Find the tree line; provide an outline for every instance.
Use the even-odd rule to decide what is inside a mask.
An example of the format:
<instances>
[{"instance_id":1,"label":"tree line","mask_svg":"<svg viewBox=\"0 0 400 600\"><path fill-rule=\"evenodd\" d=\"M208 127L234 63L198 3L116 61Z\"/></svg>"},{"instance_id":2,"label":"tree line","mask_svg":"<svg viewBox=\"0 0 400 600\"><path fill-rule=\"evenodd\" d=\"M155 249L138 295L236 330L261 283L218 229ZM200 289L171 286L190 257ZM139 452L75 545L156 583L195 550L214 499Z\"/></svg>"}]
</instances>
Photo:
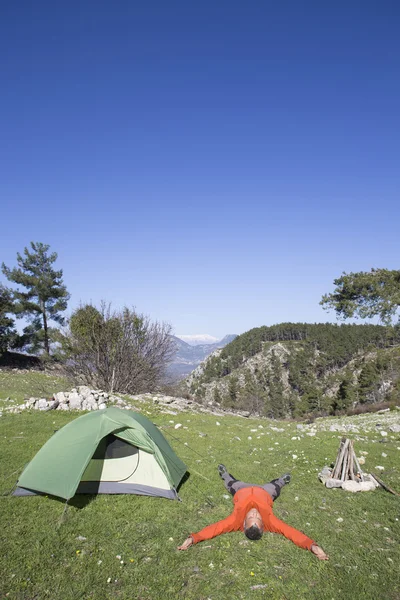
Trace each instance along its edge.
<instances>
[{"instance_id":1,"label":"tree line","mask_svg":"<svg viewBox=\"0 0 400 600\"><path fill-rule=\"evenodd\" d=\"M318 370L323 371L329 368L339 368L343 366L356 354L371 348L383 348L400 343L400 327L364 324L360 325L352 324L333 324L284 323L277 325L255 328L239 336L229 344L223 348L220 354L209 359L205 366L202 379L205 384L216 378L226 376L239 367L246 359L250 358L261 351L266 342L302 342L304 348L308 348L310 353L318 352Z\"/></svg>"}]
</instances>

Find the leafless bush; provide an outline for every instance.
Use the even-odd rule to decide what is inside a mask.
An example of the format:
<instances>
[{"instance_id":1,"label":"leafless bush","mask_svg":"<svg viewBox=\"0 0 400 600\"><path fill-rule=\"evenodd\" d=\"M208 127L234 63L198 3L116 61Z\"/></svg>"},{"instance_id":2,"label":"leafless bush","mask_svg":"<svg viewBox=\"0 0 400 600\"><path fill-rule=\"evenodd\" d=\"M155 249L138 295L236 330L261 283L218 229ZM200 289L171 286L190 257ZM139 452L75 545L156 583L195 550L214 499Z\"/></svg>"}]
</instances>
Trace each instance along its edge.
<instances>
[{"instance_id":1,"label":"leafless bush","mask_svg":"<svg viewBox=\"0 0 400 600\"><path fill-rule=\"evenodd\" d=\"M113 311L110 306L103 302L99 309L91 305L86 305L76 310L71 317L64 341L65 368L70 375L90 386L110 392L138 393L154 391L163 379L166 367L173 357L175 349L171 335L171 328L169 324L152 321L146 316L126 307L119 311Z\"/></svg>"}]
</instances>

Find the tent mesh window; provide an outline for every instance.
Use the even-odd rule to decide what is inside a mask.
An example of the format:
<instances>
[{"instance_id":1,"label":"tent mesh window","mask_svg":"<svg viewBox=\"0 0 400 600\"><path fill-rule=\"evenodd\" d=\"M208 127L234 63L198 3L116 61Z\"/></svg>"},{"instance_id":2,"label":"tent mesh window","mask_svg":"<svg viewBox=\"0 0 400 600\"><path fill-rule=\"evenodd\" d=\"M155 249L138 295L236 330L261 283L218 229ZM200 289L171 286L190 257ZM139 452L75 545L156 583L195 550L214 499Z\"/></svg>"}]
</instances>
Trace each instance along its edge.
<instances>
[{"instance_id":1,"label":"tent mesh window","mask_svg":"<svg viewBox=\"0 0 400 600\"><path fill-rule=\"evenodd\" d=\"M138 451L138 448L118 438L114 434L109 434L100 441L91 459L99 460L108 459L117 459L135 455Z\"/></svg>"}]
</instances>

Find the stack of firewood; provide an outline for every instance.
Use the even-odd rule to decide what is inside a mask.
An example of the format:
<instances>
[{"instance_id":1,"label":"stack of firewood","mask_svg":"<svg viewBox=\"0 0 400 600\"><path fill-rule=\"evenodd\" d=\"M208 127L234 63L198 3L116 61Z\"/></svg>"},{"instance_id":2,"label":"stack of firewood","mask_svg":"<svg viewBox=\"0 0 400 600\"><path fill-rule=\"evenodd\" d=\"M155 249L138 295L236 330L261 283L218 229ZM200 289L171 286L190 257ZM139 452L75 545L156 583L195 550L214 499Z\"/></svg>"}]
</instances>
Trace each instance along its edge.
<instances>
[{"instance_id":1,"label":"stack of firewood","mask_svg":"<svg viewBox=\"0 0 400 600\"><path fill-rule=\"evenodd\" d=\"M331 478L343 481L350 480L360 482L364 482L364 476L354 450L353 441L342 437L337 455L336 461L331 473Z\"/></svg>"}]
</instances>

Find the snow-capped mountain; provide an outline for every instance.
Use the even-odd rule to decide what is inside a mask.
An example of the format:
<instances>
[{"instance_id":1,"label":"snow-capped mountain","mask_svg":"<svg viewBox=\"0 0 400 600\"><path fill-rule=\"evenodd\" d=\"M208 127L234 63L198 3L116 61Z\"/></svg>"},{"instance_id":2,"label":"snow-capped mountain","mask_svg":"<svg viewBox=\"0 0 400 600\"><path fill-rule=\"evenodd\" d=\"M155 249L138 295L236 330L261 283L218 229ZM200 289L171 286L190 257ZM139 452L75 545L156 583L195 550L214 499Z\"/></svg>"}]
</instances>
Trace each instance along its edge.
<instances>
[{"instance_id":1,"label":"snow-capped mountain","mask_svg":"<svg viewBox=\"0 0 400 600\"><path fill-rule=\"evenodd\" d=\"M193 346L209 344L216 344L219 340L211 335L205 334L181 335L177 334L176 337L190 345Z\"/></svg>"},{"instance_id":2,"label":"snow-capped mountain","mask_svg":"<svg viewBox=\"0 0 400 600\"><path fill-rule=\"evenodd\" d=\"M207 343L192 345L181 339L181 336L172 336L176 346L176 354L168 369L168 375L170 378L175 380L183 378L193 371L204 359L217 349L222 348L235 339L238 335L234 334L229 334L222 339L213 343ZM193 338L198 336L189 336ZM206 336L210 338L212 336Z\"/></svg>"}]
</instances>

